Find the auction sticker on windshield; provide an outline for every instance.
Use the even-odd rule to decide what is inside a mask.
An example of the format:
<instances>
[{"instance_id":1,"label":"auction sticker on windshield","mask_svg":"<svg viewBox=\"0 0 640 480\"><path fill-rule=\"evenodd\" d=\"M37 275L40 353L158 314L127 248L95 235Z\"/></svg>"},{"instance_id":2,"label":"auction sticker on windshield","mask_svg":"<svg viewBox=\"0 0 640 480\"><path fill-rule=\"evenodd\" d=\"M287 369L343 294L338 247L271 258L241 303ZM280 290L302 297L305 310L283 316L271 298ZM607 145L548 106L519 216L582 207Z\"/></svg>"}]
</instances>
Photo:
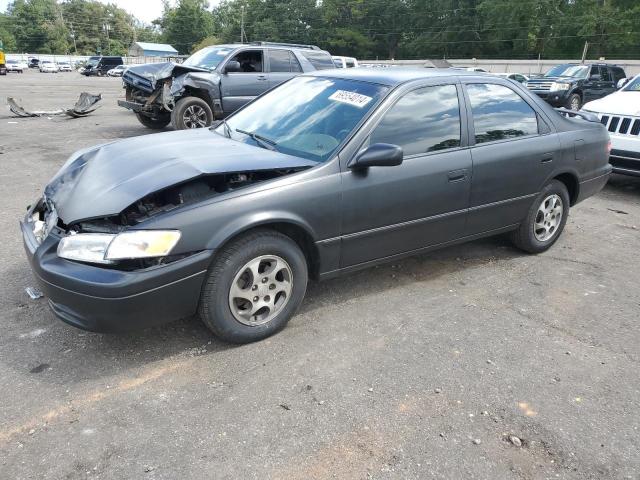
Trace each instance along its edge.
<instances>
[{"instance_id":1,"label":"auction sticker on windshield","mask_svg":"<svg viewBox=\"0 0 640 480\"><path fill-rule=\"evenodd\" d=\"M360 108L362 108L368 104L372 99L371 97L353 92L346 91L342 90L338 90L330 96L329 99L354 106Z\"/></svg>"}]
</instances>

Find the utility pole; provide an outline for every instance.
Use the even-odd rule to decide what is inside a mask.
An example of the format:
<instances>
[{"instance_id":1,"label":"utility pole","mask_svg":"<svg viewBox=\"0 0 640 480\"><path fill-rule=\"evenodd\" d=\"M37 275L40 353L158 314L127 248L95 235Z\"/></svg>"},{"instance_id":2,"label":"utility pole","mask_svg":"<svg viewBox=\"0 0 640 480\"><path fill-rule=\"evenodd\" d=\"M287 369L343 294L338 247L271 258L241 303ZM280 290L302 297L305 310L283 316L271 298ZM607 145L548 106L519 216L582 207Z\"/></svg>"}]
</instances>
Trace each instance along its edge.
<instances>
[{"instance_id":1,"label":"utility pole","mask_svg":"<svg viewBox=\"0 0 640 480\"><path fill-rule=\"evenodd\" d=\"M73 40L74 46L74 50L76 57L77 55L77 48L75 32L73 26L72 22L70 25L71 31L71 36Z\"/></svg>"},{"instance_id":2,"label":"utility pole","mask_svg":"<svg viewBox=\"0 0 640 480\"><path fill-rule=\"evenodd\" d=\"M104 30L106 34L107 40L107 51L109 55L111 54L110 45L109 34L110 26L108 23L104 23L103 26Z\"/></svg>"},{"instance_id":3,"label":"utility pole","mask_svg":"<svg viewBox=\"0 0 640 480\"><path fill-rule=\"evenodd\" d=\"M246 39L246 36L244 28L244 18L245 8L243 4L241 7L241 43L244 43Z\"/></svg>"},{"instance_id":4,"label":"utility pole","mask_svg":"<svg viewBox=\"0 0 640 480\"><path fill-rule=\"evenodd\" d=\"M587 41L585 41L581 62L581 64L584 64L585 62L589 46L589 42Z\"/></svg>"}]
</instances>

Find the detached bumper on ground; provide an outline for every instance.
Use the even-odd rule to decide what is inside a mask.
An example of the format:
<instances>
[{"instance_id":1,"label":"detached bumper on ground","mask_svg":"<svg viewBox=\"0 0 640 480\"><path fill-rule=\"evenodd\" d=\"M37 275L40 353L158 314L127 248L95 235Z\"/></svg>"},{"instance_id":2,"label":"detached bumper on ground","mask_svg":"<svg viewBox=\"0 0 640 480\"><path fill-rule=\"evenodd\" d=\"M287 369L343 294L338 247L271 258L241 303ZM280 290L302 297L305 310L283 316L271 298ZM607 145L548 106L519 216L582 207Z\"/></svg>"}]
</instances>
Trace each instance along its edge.
<instances>
[{"instance_id":1,"label":"detached bumper on ground","mask_svg":"<svg viewBox=\"0 0 640 480\"><path fill-rule=\"evenodd\" d=\"M201 252L168 264L135 271L125 271L100 267L66 260L57 256L57 246L61 236L55 229L38 245L29 223L21 222L25 250L35 276L54 313L65 322L79 328L97 332L123 332L162 324L192 315L196 312L202 285L211 257L211 251Z\"/></svg>"}]
</instances>

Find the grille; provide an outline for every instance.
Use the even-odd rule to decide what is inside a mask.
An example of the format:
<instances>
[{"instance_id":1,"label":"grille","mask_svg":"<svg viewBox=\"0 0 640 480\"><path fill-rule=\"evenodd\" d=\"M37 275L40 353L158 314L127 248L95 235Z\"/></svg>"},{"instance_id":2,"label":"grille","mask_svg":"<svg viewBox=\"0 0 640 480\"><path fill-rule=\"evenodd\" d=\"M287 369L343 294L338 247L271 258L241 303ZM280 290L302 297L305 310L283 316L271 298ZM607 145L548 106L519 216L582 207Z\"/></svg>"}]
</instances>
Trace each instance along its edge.
<instances>
[{"instance_id":1,"label":"grille","mask_svg":"<svg viewBox=\"0 0 640 480\"><path fill-rule=\"evenodd\" d=\"M141 76L128 71L123 74L123 81L126 83L146 92L151 93L153 92L153 87L152 82L148 79Z\"/></svg>"},{"instance_id":2,"label":"grille","mask_svg":"<svg viewBox=\"0 0 640 480\"><path fill-rule=\"evenodd\" d=\"M529 81L527 85L527 87L531 90L544 90L549 91L553 82L550 81L546 82L533 82Z\"/></svg>"},{"instance_id":3,"label":"grille","mask_svg":"<svg viewBox=\"0 0 640 480\"><path fill-rule=\"evenodd\" d=\"M623 135L640 136L640 118L629 117L617 115L605 114L599 114L600 122L606 127L609 132L618 134L619 135Z\"/></svg>"}]
</instances>

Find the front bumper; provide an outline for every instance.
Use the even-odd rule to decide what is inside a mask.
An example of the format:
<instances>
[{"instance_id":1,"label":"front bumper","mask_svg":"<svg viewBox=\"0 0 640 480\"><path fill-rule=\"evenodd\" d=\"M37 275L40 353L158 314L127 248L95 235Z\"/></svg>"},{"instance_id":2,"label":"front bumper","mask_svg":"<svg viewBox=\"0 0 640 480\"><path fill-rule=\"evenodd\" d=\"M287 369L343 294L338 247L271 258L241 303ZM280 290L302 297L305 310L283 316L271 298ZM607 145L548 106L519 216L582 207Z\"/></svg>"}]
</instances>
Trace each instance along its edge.
<instances>
[{"instance_id":1,"label":"front bumper","mask_svg":"<svg viewBox=\"0 0 640 480\"><path fill-rule=\"evenodd\" d=\"M58 257L56 251L62 232L55 227L39 246L32 231L32 224L26 220L21 223L24 245L29 262L40 287L48 299L53 312L63 321L79 328L97 332L123 332L161 324L193 315L197 310L201 289L212 255L212 251L203 251L171 263L134 271L122 271L66 260Z\"/></svg>"},{"instance_id":2,"label":"front bumper","mask_svg":"<svg viewBox=\"0 0 640 480\"><path fill-rule=\"evenodd\" d=\"M143 110L144 106L143 104L131 101L122 100L118 100L117 102L119 106L133 111L135 112L139 112Z\"/></svg>"},{"instance_id":3,"label":"front bumper","mask_svg":"<svg viewBox=\"0 0 640 480\"><path fill-rule=\"evenodd\" d=\"M555 107L560 107L566 105L568 101L570 94L569 90L558 91L540 90L530 89L530 91L538 96L544 100L548 103Z\"/></svg>"}]
</instances>

